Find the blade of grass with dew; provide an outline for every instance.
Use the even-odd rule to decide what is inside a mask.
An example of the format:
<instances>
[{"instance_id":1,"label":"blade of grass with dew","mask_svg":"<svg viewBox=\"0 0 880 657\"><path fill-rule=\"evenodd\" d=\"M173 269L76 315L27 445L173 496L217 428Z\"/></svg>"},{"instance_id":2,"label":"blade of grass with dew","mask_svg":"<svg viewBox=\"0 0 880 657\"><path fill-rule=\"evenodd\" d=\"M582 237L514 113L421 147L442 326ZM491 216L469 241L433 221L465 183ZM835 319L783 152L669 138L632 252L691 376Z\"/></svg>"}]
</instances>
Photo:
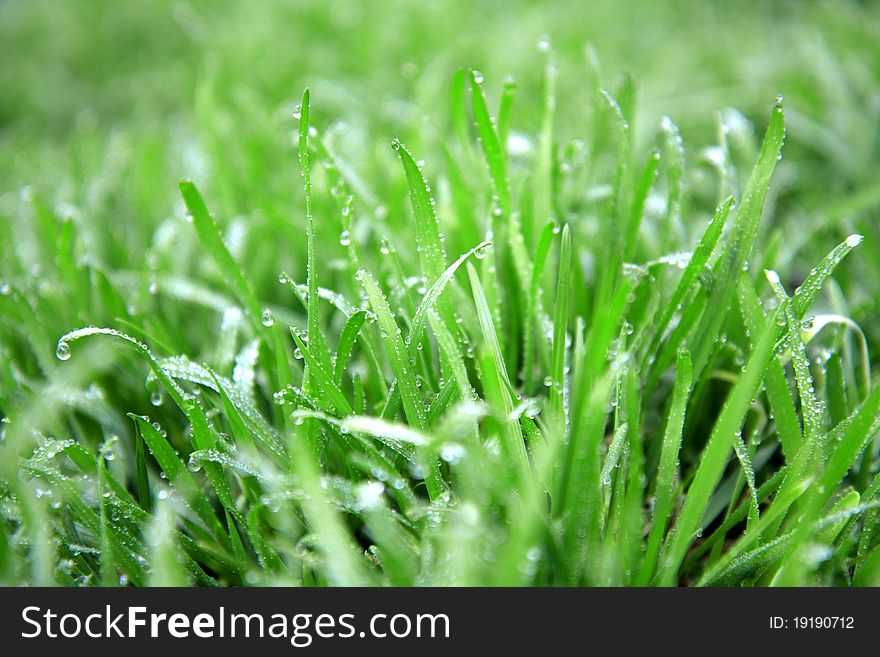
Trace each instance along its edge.
<instances>
[{"instance_id":1,"label":"blade of grass with dew","mask_svg":"<svg viewBox=\"0 0 880 657\"><path fill-rule=\"evenodd\" d=\"M660 160L660 151L653 150L649 155L636 185L623 232L624 237L623 258L625 262L631 261L635 254L639 232L645 209L645 205L652 187L657 177L657 173Z\"/></svg>"},{"instance_id":2,"label":"blade of grass with dew","mask_svg":"<svg viewBox=\"0 0 880 657\"><path fill-rule=\"evenodd\" d=\"M408 423L420 432L426 429L426 420L423 402L416 383L415 374L410 364L409 354L400 330L392 315L387 299L378 284L370 273L361 269L358 273L358 278L366 294L379 326L381 336L385 344L387 355L396 378L401 400ZM443 491L444 484L435 458L426 475L426 483L430 497L435 500Z\"/></svg>"},{"instance_id":3,"label":"blade of grass with dew","mask_svg":"<svg viewBox=\"0 0 880 657\"><path fill-rule=\"evenodd\" d=\"M720 478L729 456L735 437L741 426L752 400L757 393L761 382L761 377L768 361L772 357L776 325L770 322L760 337L744 371L732 390L712 430L693 481L688 489L682 511L669 537L669 546L660 567L659 582L668 587L674 583L680 566L700 526L701 518L707 507L712 493ZM783 316L787 304L783 303L776 312L776 316Z\"/></svg>"},{"instance_id":4,"label":"blade of grass with dew","mask_svg":"<svg viewBox=\"0 0 880 657\"><path fill-rule=\"evenodd\" d=\"M563 228L560 249L554 321L550 382L549 403L553 421L558 424L560 433L565 431L567 420L565 416L563 399L565 386L565 363L567 336L569 293L572 251L570 227L566 224Z\"/></svg>"},{"instance_id":5,"label":"blade of grass with dew","mask_svg":"<svg viewBox=\"0 0 880 657\"><path fill-rule=\"evenodd\" d=\"M291 439L290 446L295 470L304 493L302 507L318 538L317 545L325 560L327 576L330 584L338 586L366 586L372 583L373 579L351 535L328 498L327 494L321 484L320 472L314 458L312 450L308 448L301 435L296 435Z\"/></svg>"},{"instance_id":6,"label":"blade of grass with dew","mask_svg":"<svg viewBox=\"0 0 880 657\"><path fill-rule=\"evenodd\" d=\"M324 396L338 415L343 417L352 413L351 406L329 372L326 371L313 352L310 344L306 344L301 335L291 326L290 333L308 366L311 379L317 392Z\"/></svg>"},{"instance_id":7,"label":"blade of grass with dew","mask_svg":"<svg viewBox=\"0 0 880 657\"><path fill-rule=\"evenodd\" d=\"M226 538L226 534L209 503L199 491L196 483L184 464L166 438L146 418L131 414L131 418L136 424L141 435L162 471L166 476L182 494L205 525L215 536L223 537L221 541Z\"/></svg>"},{"instance_id":8,"label":"blade of grass with dew","mask_svg":"<svg viewBox=\"0 0 880 657\"><path fill-rule=\"evenodd\" d=\"M764 376L764 382L783 452L788 462L793 461L803 441L803 437L791 392L788 385L781 357L777 356L769 364ZM767 321L752 283L747 274L742 273L738 287L740 311L743 317L747 336L759 336Z\"/></svg>"},{"instance_id":9,"label":"blade of grass with dew","mask_svg":"<svg viewBox=\"0 0 880 657\"><path fill-rule=\"evenodd\" d=\"M732 226L722 254L714 269L717 286L710 295L709 306L717 311L704 315L696 331L696 342L693 351L695 376L699 377L718 345L717 340L727 315L726 309L731 308L738 281L738 274L746 267L755 241L769 183L780 156L785 133L783 107L780 98L772 106L769 121L759 156L736 212Z\"/></svg>"},{"instance_id":10,"label":"blade of grass with dew","mask_svg":"<svg viewBox=\"0 0 880 657\"><path fill-rule=\"evenodd\" d=\"M523 387L526 391L531 390L534 384L534 371L540 363L536 363L535 344L535 327L539 324L545 312L540 300L541 292L541 280L555 235L558 231L558 226L552 221L548 221L543 228L539 237L533 258L532 276L526 311L523 319L524 329L523 378ZM538 347L543 346L543 341L538 341ZM542 362L545 357L542 353Z\"/></svg>"},{"instance_id":11,"label":"blade of grass with dew","mask_svg":"<svg viewBox=\"0 0 880 657\"><path fill-rule=\"evenodd\" d=\"M488 354L493 366L492 372L483 382L484 386L492 386L502 406L498 409L503 415L504 447L512 456L515 470L519 479L523 484L530 480L531 472L524 439L519 422L510 418L514 411L514 403L510 392L512 388L498 339L494 322L478 275L472 264L468 261L467 266L478 318Z\"/></svg>"},{"instance_id":12,"label":"blade of grass with dew","mask_svg":"<svg viewBox=\"0 0 880 657\"><path fill-rule=\"evenodd\" d=\"M307 87L303 93L300 109L299 123L298 154L304 187L307 242L307 284L308 290L307 303L307 326L310 345L318 361L326 370L330 371L330 355L321 331L317 266L318 262L317 245L312 207L312 186L309 147L310 121L310 93Z\"/></svg>"},{"instance_id":13,"label":"blade of grass with dew","mask_svg":"<svg viewBox=\"0 0 880 657\"><path fill-rule=\"evenodd\" d=\"M607 416L607 407L612 385L612 378L607 374L592 385L586 402L573 422L568 444L560 444L562 469L553 506L553 515L563 521L560 558L565 582L569 585L577 585L585 577L590 577L587 567L589 556L596 555L599 545L599 520L602 508L600 457L600 445L603 437Z\"/></svg>"},{"instance_id":14,"label":"blade of grass with dew","mask_svg":"<svg viewBox=\"0 0 880 657\"><path fill-rule=\"evenodd\" d=\"M409 195L415 221L414 230L422 275L428 281L435 281L442 278L446 269L446 253L435 208L435 203L425 178L409 151L399 140L394 140L393 146L403 166L409 191ZM435 299L441 317L452 326L454 319L451 305L445 299Z\"/></svg>"},{"instance_id":15,"label":"blade of grass with dew","mask_svg":"<svg viewBox=\"0 0 880 657\"><path fill-rule=\"evenodd\" d=\"M779 520L807 490L807 499L801 501L805 510L801 518L816 517L835 490L837 484L854 464L864 448L880 428L880 386L877 386L840 432L835 432L828 438L837 442L837 449L831 454L818 476L808 472L813 452L811 444L805 441L795 462L788 471L778 493L753 532L742 535L723 557L703 576L703 580L709 580L728 566L755 543L767 528L778 524Z\"/></svg>"},{"instance_id":16,"label":"blade of grass with dew","mask_svg":"<svg viewBox=\"0 0 880 657\"><path fill-rule=\"evenodd\" d=\"M728 198L716 211L702 235L659 320L656 324L656 331L647 354L656 353L665 332L675 313L681 308L683 303L692 293L698 281L698 277L706 266L724 229L733 204L733 198Z\"/></svg>"},{"instance_id":17,"label":"blade of grass with dew","mask_svg":"<svg viewBox=\"0 0 880 657\"><path fill-rule=\"evenodd\" d=\"M628 427L627 435L629 454L623 515L620 537L621 549L618 550L621 571L616 580L630 584L640 564L644 523L643 509L646 483L644 440L642 432L641 410L641 381L633 362L629 363L625 369L622 407Z\"/></svg>"},{"instance_id":18,"label":"blade of grass with dew","mask_svg":"<svg viewBox=\"0 0 880 657\"><path fill-rule=\"evenodd\" d=\"M200 241L214 260L241 303L248 311L248 317L255 329L260 330L262 311L250 284L245 277L241 269L230 253L223 241L220 231L201 195L193 182L188 180L182 180L179 184L180 191L192 220Z\"/></svg>"},{"instance_id":19,"label":"blade of grass with dew","mask_svg":"<svg viewBox=\"0 0 880 657\"><path fill-rule=\"evenodd\" d=\"M636 585L647 586L654 576L663 537L673 510L676 471L678 467L686 408L692 382L692 366L690 352L682 346L678 353L675 382L671 404L669 409L658 469L654 487L654 498L652 523L646 546L646 551L636 581Z\"/></svg>"},{"instance_id":20,"label":"blade of grass with dew","mask_svg":"<svg viewBox=\"0 0 880 657\"><path fill-rule=\"evenodd\" d=\"M333 370L333 381L337 387L341 386L346 365L348 361L358 335L366 320L368 314L363 310L358 310L347 318L345 326L339 336Z\"/></svg>"},{"instance_id":21,"label":"blade of grass with dew","mask_svg":"<svg viewBox=\"0 0 880 657\"><path fill-rule=\"evenodd\" d=\"M412 320L407 338L409 358L414 360L429 313L437 304L447 286L453 279L456 272L465 261L472 256L482 259L492 247L492 242L481 242L461 256L441 273L423 297ZM438 305L437 312L444 319L443 311Z\"/></svg>"},{"instance_id":22,"label":"blade of grass with dew","mask_svg":"<svg viewBox=\"0 0 880 657\"><path fill-rule=\"evenodd\" d=\"M508 174L506 153L492 118L489 113L484 93L482 76L477 71L471 71L471 90L472 108L484 157L490 176L495 197L492 211L494 240L498 244L507 244L511 249L497 252L497 274L499 287L500 303L513 304L521 296L527 299L531 276L532 264L525 247L518 214L513 211ZM500 308L495 307L495 321L509 319L511 337L519 334L514 323L515 318L500 314ZM503 344L510 350L504 353L513 354L512 348L519 343L513 340L513 344ZM504 322L499 325L507 327Z\"/></svg>"},{"instance_id":23,"label":"blade of grass with dew","mask_svg":"<svg viewBox=\"0 0 880 657\"><path fill-rule=\"evenodd\" d=\"M506 77L502 84L502 90L497 117L497 129L500 145L503 147L507 144L512 110L517 88L516 83L511 77Z\"/></svg>"}]
</instances>

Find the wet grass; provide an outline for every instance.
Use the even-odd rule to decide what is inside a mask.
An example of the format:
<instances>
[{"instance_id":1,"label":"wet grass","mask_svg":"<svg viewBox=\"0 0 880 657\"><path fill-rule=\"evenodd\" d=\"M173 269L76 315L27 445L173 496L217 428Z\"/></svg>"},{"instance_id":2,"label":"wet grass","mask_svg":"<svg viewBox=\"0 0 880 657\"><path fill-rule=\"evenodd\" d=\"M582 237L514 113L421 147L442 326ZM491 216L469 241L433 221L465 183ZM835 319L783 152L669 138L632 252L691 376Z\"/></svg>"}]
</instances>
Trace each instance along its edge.
<instances>
[{"instance_id":1,"label":"wet grass","mask_svg":"<svg viewBox=\"0 0 880 657\"><path fill-rule=\"evenodd\" d=\"M0 579L7 584L114 585L877 585L880 581L879 385L872 372L880 331L875 302L880 286L878 14L857 4L759 6L728 16L722 2L687 11L678 3L630 12L600 4L581 20L578 2L550 6L440 3L418 12L404 5L229 5L172 4L99 4L92 19L63 2L53 13L31 3L2 7L2 51L17 53L0 86L0 265L0 415ZM60 37L39 51L25 40L52 29Z\"/></svg>"}]
</instances>

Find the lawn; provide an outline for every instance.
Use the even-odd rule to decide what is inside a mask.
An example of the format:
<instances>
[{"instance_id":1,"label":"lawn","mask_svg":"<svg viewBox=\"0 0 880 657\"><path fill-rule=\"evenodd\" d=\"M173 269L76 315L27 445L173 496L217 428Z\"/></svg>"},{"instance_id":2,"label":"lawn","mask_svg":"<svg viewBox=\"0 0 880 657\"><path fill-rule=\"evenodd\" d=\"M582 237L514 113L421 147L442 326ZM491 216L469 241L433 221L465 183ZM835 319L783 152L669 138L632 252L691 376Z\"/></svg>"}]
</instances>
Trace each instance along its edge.
<instances>
[{"instance_id":1,"label":"lawn","mask_svg":"<svg viewBox=\"0 0 880 657\"><path fill-rule=\"evenodd\" d=\"M875 374L880 350L880 9L872 2L175 2L37 1L0 3L0 583L8 585L880 586L880 382Z\"/></svg>"}]
</instances>

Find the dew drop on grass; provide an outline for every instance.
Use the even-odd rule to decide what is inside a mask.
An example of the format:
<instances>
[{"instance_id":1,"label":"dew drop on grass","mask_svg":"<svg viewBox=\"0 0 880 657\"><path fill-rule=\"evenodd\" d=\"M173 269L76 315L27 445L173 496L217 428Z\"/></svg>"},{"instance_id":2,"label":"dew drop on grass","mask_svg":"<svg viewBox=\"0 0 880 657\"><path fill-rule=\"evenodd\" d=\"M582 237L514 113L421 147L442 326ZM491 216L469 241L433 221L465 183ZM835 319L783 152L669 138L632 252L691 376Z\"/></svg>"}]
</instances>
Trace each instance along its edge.
<instances>
[{"instance_id":1,"label":"dew drop on grass","mask_svg":"<svg viewBox=\"0 0 880 657\"><path fill-rule=\"evenodd\" d=\"M268 308L263 310L261 317L261 321L262 325L266 327L270 327L274 325L274 318L270 310Z\"/></svg>"},{"instance_id":2,"label":"dew drop on grass","mask_svg":"<svg viewBox=\"0 0 880 657\"><path fill-rule=\"evenodd\" d=\"M859 234L850 234L846 239L846 243L849 247L854 248L858 246L864 239L863 235Z\"/></svg>"},{"instance_id":3,"label":"dew drop on grass","mask_svg":"<svg viewBox=\"0 0 880 657\"><path fill-rule=\"evenodd\" d=\"M478 260L482 260L486 258L492 245L487 245L477 248L474 252L474 257L478 259Z\"/></svg>"},{"instance_id":4,"label":"dew drop on grass","mask_svg":"<svg viewBox=\"0 0 880 657\"><path fill-rule=\"evenodd\" d=\"M157 407L161 406L164 402L164 396L161 390L156 390L151 393L150 401L153 406Z\"/></svg>"},{"instance_id":5,"label":"dew drop on grass","mask_svg":"<svg viewBox=\"0 0 880 657\"><path fill-rule=\"evenodd\" d=\"M551 42L549 37L544 36L539 39L537 43L537 51L543 53L547 53L551 51L552 47Z\"/></svg>"},{"instance_id":6,"label":"dew drop on grass","mask_svg":"<svg viewBox=\"0 0 880 657\"><path fill-rule=\"evenodd\" d=\"M70 359L71 355L70 347L67 343L62 341L58 343L55 354L57 358L62 361L66 361Z\"/></svg>"},{"instance_id":7,"label":"dew drop on grass","mask_svg":"<svg viewBox=\"0 0 880 657\"><path fill-rule=\"evenodd\" d=\"M473 76L474 80L477 84L483 84L484 80L483 74L479 71L478 70L474 70L473 72Z\"/></svg>"},{"instance_id":8,"label":"dew drop on grass","mask_svg":"<svg viewBox=\"0 0 880 657\"><path fill-rule=\"evenodd\" d=\"M449 443L442 446L439 454L442 460L453 465L457 464L465 457L466 453L464 447L456 443Z\"/></svg>"},{"instance_id":9,"label":"dew drop on grass","mask_svg":"<svg viewBox=\"0 0 880 657\"><path fill-rule=\"evenodd\" d=\"M351 242L350 232L347 230L343 230L340 235L339 241L342 246L350 246Z\"/></svg>"}]
</instances>

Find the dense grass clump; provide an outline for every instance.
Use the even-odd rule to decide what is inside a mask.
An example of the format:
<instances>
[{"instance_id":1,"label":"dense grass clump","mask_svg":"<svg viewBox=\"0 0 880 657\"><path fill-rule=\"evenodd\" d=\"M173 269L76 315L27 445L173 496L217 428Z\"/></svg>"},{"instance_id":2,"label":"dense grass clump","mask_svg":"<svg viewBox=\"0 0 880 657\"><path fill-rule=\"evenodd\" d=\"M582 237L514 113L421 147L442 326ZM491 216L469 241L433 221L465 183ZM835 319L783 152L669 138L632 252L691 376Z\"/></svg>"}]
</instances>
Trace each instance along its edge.
<instances>
[{"instance_id":1,"label":"dense grass clump","mask_svg":"<svg viewBox=\"0 0 880 657\"><path fill-rule=\"evenodd\" d=\"M177 3L165 14L130 3L101 7L95 28L65 6L67 52L29 55L15 65L2 112L5 178L0 205L0 415L0 581L11 584L112 585L880 585L880 386L871 371L880 330L874 299L880 291L877 165L880 153L880 28L875 13L853 4L792 10L786 32L759 9L729 18L742 34L709 31L686 46L667 35L680 20L690 29L718 25L715 11L641 13L643 39L669 43L665 56L635 49L632 64L642 75L604 73L597 51L620 52L628 29L610 6L591 15L607 42L585 50L562 2L538 17L527 7L499 29L519 46L524 82L494 76L493 32L468 32L480 18L469 5L450 3L423 43L410 35L425 18L401 8L363 13L355 29L344 8L266 6L241 35L241 5L213 17L204 6ZM787 96L744 94L745 114L723 106L739 48L755 41L758 65L743 69ZM6 6L7 21L25 35L57 19ZM324 61L315 53L335 27L354 31L344 41L352 52ZM84 68L110 91L39 65L52 57ZM774 56L794 44L807 49L820 78ZM716 46L693 81L680 65L714 37ZM34 100L51 78L76 115ZM163 57L169 24L188 36L173 49L191 69ZM153 63L121 55L120 31ZM403 35L400 43L367 40L387 24ZM310 44L295 61L284 47L298 33ZM660 110L656 79L673 89L669 110ZM302 81L275 65L306 62ZM559 35L560 45L540 35L532 21ZM443 35L469 38L444 50ZM489 62L480 72L454 63ZM86 39L93 28L108 41Z\"/></svg>"}]
</instances>

